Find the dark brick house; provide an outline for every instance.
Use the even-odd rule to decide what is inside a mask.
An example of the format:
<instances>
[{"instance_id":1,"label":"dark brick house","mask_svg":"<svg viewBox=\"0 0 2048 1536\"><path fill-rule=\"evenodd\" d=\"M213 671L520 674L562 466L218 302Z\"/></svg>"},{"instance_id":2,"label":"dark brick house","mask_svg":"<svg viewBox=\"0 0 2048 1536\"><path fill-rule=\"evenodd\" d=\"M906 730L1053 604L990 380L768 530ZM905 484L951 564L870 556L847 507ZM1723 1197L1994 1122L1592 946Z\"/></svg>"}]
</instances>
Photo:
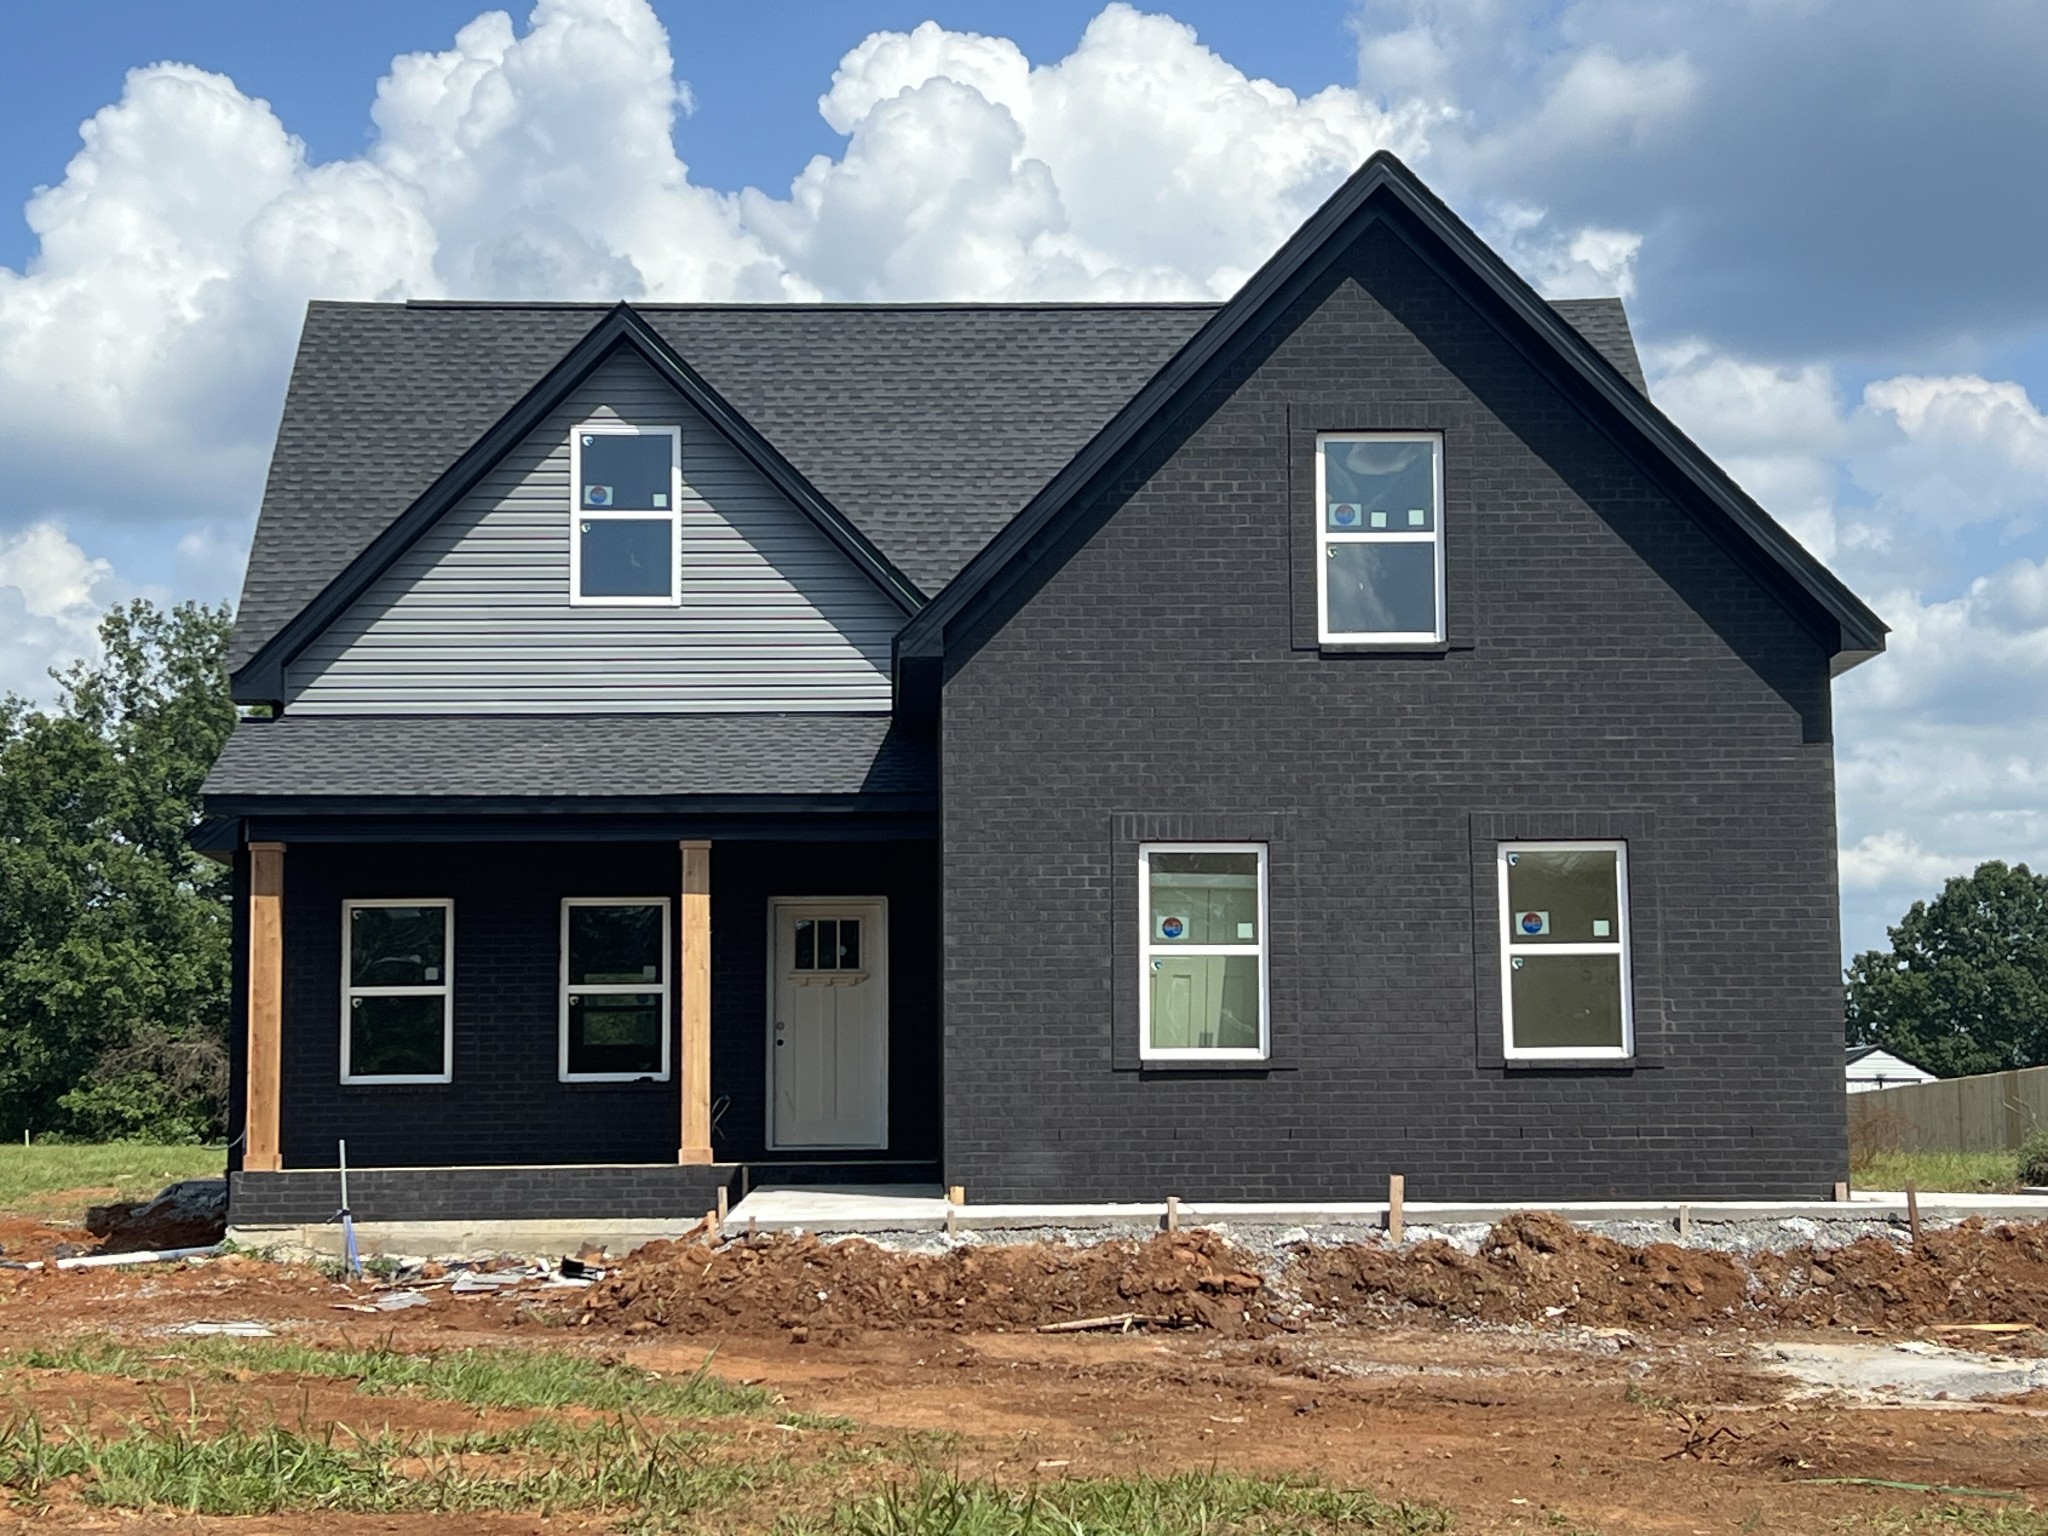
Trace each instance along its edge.
<instances>
[{"instance_id":1,"label":"dark brick house","mask_svg":"<svg viewBox=\"0 0 2048 1536\"><path fill-rule=\"evenodd\" d=\"M1884 626L1657 411L1616 300L1544 303L1394 159L1377 156L1225 305L785 306L318 304L309 309L251 556L233 656L236 697L274 712L242 723L207 784L203 844L236 864L236 1220L326 1216L338 1140L388 1216L659 1216L701 1212L717 1184L823 1178L963 1184L970 1200L1364 1198L1400 1170L1417 1196L1818 1196L1845 1173L1830 676L1882 650Z\"/></svg>"}]
</instances>

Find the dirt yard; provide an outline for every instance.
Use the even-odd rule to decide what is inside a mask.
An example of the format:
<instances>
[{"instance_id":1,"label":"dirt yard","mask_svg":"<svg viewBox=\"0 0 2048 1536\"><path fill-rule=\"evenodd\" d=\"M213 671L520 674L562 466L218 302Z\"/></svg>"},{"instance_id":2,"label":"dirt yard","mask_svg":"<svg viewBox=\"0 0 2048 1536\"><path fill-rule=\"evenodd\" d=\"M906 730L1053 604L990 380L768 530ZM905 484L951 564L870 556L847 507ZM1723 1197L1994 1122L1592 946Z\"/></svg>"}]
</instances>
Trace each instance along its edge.
<instances>
[{"instance_id":1,"label":"dirt yard","mask_svg":"<svg viewBox=\"0 0 2048 1536\"><path fill-rule=\"evenodd\" d=\"M547 1411L362 1391L348 1374L263 1367L265 1349L528 1350L625 1363L676 1382L702 1369L774 1395L776 1420L734 1420L715 1452L728 1463L815 1465L826 1482L872 1492L913 1465L1007 1489L1196 1472L1299 1475L1423 1507L1411 1523L1226 1523L1220 1529L1598 1533L2048 1531L2048 1335L2029 1325L2048 1324L2048 1231L1974 1227L1930 1235L1917 1255L1888 1240L1744 1259L1660 1245L1629 1249L1541 1217L1516 1217L1472 1255L1439 1244L1311 1250L1277 1266L1204 1233L1082 1250L1035 1247L914 1256L848 1243L658 1244L595 1286L454 1295L441 1276L414 1277L424 1305L372 1315L376 1289L246 1257L129 1271L0 1270L0 1351L13 1415L106 1429L173 1406L184 1424L343 1426L354 1434L526 1434ZM74 1477L0 1513L56 1530L407 1532L442 1529L433 1515L317 1512L215 1518L109 1507ZM276 1334L235 1356L181 1360L178 1326L258 1322ZM473 1532L614 1529L615 1516L589 1511L464 1513ZM813 1496L794 1487L701 1527L765 1530ZM1048 1335L1042 1324L1127 1315L1129 1326ZM1788 1373L1787 1357L1843 1368L1837 1386ZM818 1529L881 1529L834 1517L827 1497Z\"/></svg>"}]
</instances>

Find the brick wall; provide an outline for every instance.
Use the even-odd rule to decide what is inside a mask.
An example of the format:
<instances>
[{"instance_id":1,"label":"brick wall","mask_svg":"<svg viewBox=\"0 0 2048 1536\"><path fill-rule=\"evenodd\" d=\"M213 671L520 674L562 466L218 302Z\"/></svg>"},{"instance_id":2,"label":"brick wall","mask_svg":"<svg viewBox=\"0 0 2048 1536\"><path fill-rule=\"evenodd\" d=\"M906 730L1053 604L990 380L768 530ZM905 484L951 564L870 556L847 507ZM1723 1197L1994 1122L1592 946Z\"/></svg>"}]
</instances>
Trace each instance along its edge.
<instances>
[{"instance_id":1,"label":"brick wall","mask_svg":"<svg viewBox=\"0 0 2048 1536\"><path fill-rule=\"evenodd\" d=\"M285 1006L281 1140L285 1168L332 1168L338 1139L347 1139L351 1166L674 1163L679 1137L679 1083L561 1083L557 1072L560 902L565 896L675 897L680 877L679 851L671 844L298 844L285 853ZM724 1163L764 1158L768 898L775 895L881 895L890 901L892 1147L881 1156L935 1159L937 1135L935 856L929 843L800 846L742 842L713 844L713 1098L721 1101L713 1149ZM341 903L367 897L448 897L454 902L454 1081L444 1085L342 1085L339 1081Z\"/></svg>"},{"instance_id":2,"label":"brick wall","mask_svg":"<svg viewBox=\"0 0 2048 1536\"><path fill-rule=\"evenodd\" d=\"M1833 790L1825 649L1762 575L1710 534L1433 268L1382 227L1362 241L1069 543L1066 563L1021 588L1004 616L952 657L943 699L946 1175L977 1199L1372 1197L1400 1170L1412 1197L1820 1196L1846 1166ZM1118 925L1135 925L1135 839L1150 819L1179 817L1200 836L1270 840L1273 1060L1253 1071L1140 1070ZM1599 826L1630 837L1638 953L1639 1054L1620 1068L1510 1066L1500 1052L1490 871L1494 838ZM1344 427L1444 431L1452 648L1405 657L1323 654L1313 638L1313 432Z\"/></svg>"}]
</instances>

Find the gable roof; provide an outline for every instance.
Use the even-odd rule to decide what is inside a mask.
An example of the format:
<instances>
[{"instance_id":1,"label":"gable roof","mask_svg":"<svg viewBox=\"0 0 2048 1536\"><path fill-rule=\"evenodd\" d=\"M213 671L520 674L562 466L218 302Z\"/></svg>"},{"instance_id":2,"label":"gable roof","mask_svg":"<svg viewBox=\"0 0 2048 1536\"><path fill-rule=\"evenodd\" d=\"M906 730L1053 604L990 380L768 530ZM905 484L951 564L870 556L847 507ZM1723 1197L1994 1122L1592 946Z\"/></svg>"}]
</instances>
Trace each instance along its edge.
<instances>
[{"instance_id":1,"label":"gable roof","mask_svg":"<svg viewBox=\"0 0 2048 1536\"><path fill-rule=\"evenodd\" d=\"M939 591L1222 306L1213 304L801 305L643 305L629 311L920 596ZM247 568L229 665L240 674L537 389L616 311L596 304L314 303L308 309ZM1554 307L1640 388L1643 376L1618 299L1559 301Z\"/></svg>"},{"instance_id":2,"label":"gable roof","mask_svg":"<svg viewBox=\"0 0 2048 1536\"><path fill-rule=\"evenodd\" d=\"M1812 601L1834 628L1837 670L1882 651L1887 627L1853 592L1776 522L1647 398L1636 375L1630 378L1589 338L1546 302L1390 152L1376 152L1095 436L906 628L898 642L899 663L944 655L949 626L959 623L963 631L1035 567L1057 563L1061 532L1113 484L1124 466L1170 431L1177 403L1195 395L1336 261L1372 219L1398 213L1442 253L1430 258L1469 277L1498 305L1521 340L1562 365L1649 458L1668 467L1731 532Z\"/></svg>"},{"instance_id":3,"label":"gable roof","mask_svg":"<svg viewBox=\"0 0 2048 1536\"><path fill-rule=\"evenodd\" d=\"M911 587L914 601L940 588L1215 310L1215 305L789 306L645 306L623 311L721 400ZM624 306L441 303L355 304L316 302L308 308L245 578L229 665L239 671L448 474L455 463L554 378L565 358Z\"/></svg>"}]
</instances>

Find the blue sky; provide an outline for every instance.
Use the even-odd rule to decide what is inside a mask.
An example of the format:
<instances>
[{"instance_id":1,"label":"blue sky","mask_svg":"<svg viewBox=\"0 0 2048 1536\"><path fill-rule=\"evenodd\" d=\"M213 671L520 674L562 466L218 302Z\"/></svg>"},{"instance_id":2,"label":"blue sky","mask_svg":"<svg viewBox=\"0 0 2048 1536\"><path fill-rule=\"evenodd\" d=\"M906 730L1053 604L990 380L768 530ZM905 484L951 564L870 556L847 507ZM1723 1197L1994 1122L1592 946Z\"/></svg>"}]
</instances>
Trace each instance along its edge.
<instances>
[{"instance_id":1,"label":"blue sky","mask_svg":"<svg viewBox=\"0 0 2048 1536\"><path fill-rule=\"evenodd\" d=\"M97 0L0 11L0 688L42 693L44 670L88 648L97 614L126 595L233 597L300 315L308 297L1004 298L1223 297L1372 149L1393 147L1545 293L1626 298L1659 403L1895 626L1892 652L1837 686L1846 943L1874 943L1907 902L1985 856L2048 862L2048 203L2037 151L2048 135L2048 9L2028 0L1973 0L1930 27L1922 0L1287 0L1260 6L778 0L739 8L644 0L526 0L495 14L475 0L361 0L350 6Z\"/></svg>"}]
</instances>

